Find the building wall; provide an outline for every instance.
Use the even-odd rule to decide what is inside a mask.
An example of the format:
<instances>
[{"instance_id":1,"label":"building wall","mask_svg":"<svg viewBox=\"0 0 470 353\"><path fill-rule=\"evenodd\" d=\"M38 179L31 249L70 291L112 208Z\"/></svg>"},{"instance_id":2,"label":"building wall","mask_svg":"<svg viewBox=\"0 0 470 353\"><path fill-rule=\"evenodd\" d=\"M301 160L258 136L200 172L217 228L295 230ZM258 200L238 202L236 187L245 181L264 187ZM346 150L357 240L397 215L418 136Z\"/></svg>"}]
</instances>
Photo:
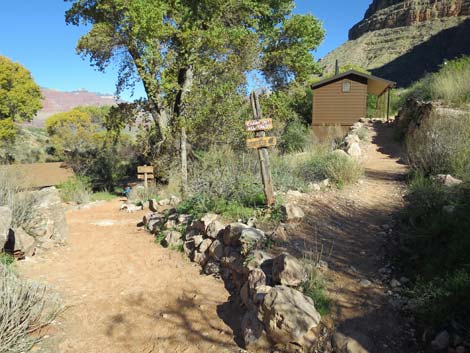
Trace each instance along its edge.
<instances>
[{"instance_id":1,"label":"building wall","mask_svg":"<svg viewBox=\"0 0 470 353\"><path fill-rule=\"evenodd\" d=\"M351 77L347 77L336 81L334 81L314 89L313 94L313 105L312 126L322 126L337 125L348 126L352 125L362 117L366 117L367 93L367 81L361 78ZM350 92L343 92L343 82L350 81Z\"/></svg>"}]
</instances>

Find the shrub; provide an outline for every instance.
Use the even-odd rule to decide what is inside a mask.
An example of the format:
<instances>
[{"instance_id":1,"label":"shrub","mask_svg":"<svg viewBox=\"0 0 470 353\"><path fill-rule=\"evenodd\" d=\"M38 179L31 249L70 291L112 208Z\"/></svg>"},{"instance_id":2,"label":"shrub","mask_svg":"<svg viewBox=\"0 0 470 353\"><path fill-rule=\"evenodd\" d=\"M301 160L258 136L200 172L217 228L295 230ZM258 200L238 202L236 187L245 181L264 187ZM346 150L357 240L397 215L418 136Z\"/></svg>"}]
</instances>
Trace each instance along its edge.
<instances>
[{"instance_id":1,"label":"shrub","mask_svg":"<svg viewBox=\"0 0 470 353\"><path fill-rule=\"evenodd\" d=\"M158 200L161 198L157 195L159 195L159 191L156 184L151 182L149 182L147 187L140 186L134 187L132 189L130 193L129 198L130 201L135 203L144 202L153 199Z\"/></svg>"},{"instance_id":2,"label":"shrub","mask_svg":"<svg viewBox=\"0 0 470 353\"><path fill-rule=\"evenodd\" d=\"M12 228L21 227L27 231L31 226L32 228L35 215L35 206L38 202L36 195L28 189L22 186L21 180L23 180L24 176L4 170L0 170L0 206L8 206L12 212Z\"/></svg>"},{"instance_id":3,"label":"shrub","mask_svg":"<svg viewBox=\"0 0 470 353\"><path fill-rule=\"evenodd\" d=\"M408 97L413 97L422 100L442 100L447 104L460 106L470 103L470 56L465 56L458 59L446 62L442 65L440 70L436 73L428 75L415 83L402 94L399 101L401 107Z\"/></svg>"},{"instance_id":4,"label":"shrub","mask_svg":"<svg viewBox=\"0 0 470 353\"><path fill-rule=\"evenodd\" d=\"M70 178L65 182L59 185L58 186L62 200L65 202L75 202L79 204L82 204L90 202L92 194L91 187L91 183L89 178L83 177L73 177L75 178Z\"/></svg>"},{"instance_id":5,"label":"shrub","mask_svg":"<svg viewBox=\"0 0 470 353\"><path fill-rule=\"evenodd\" d=\"M418 128L406 138L406 148L409 160L411 165L414 169L426 174L431 174L448 173L470 181L470 114L457 114L450 116L443 116L435 113L428 119L424 120Z\"/></svg>"},{"instance_id":6,"label":"shrub","mask_svg":"<svg viewBox=\"0 0 470 353\"><path fill-rule=\"evenodd\" d=\"M326 282L323 276L315 269L311 269L308 273L307 281L302 284L302 289L305 295L309 297L314 301L315 307L322 317L326 315L330 312L331 301L326 292Z\"/></svg>"},{"instance_id":7,"label":"shrub","mask_svg":"<svg viewBox=\"0 0 470 353\"><path fill-rule=\"evenodd\" d=\"M308 129L304 124L297 120L295 120L288 123L285 128L281 137L279 145L279 149L284 153L288 153L297 152L303 151L311 137Z\"/></svg>"},{"instance_id":8,"label":"shrub","mask_svg":"<svg viewBox=\"0 0 470 353\"><path fill-rule=\"evenodd\" d=\"M0 328L0 352L15 353L29 351L33 345L41 339L40 335L31 336L31 334L48 324L54 319L61 309L58 298L49 292L45 287L35 283L25 281L20 279L6 267L0 263Z\"/></svg>"}]
</instances>

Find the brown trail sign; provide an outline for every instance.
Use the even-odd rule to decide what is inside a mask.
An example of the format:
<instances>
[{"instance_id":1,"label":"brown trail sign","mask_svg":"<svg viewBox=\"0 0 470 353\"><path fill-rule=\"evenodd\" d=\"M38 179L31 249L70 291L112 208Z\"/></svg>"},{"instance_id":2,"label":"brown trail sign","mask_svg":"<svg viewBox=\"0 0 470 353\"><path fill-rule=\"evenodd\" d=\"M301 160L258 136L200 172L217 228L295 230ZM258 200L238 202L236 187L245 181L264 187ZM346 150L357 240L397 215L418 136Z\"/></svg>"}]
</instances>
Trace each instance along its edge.
<instances>
[{"instance_id":1,"label":"brown trail sign","mask_svg":"<svg viewBox=\"0 0 470 353\"><path fill-rule=\"evenodd\" d=\"M268 118L270 119L253 120L247 121L245 123L246 131L251 132L261 131L272 130L273 126L272 119Z\"/></svg>"},{"instance_id":2,"label":"brown trail sign","mask_svg":"<svg viewBox=\"0 0 470 353\"><path fill-rule=\"evenodd\" d=\"M266 137L262 127L266 125L266 130L272 128L272 119L262 119L262 112L256 92L251 92L250 99L254 121L248 121L246 124L247 131L256 131L255 134L256 138L247 140L247 146L251 148L257 148L260 161L262 181L266 198L267 206L270 207L274 205L275 201L272 181L269 162L269 155L267 147L275 145L276 139L272 137ZM253 125L255 130L251 130Z\"/></svg>"},{"instance_id":3,"label":"brown trail sign","mask_svg":"<svg viewBox=\"0 0 470 353\"><path fill-rule=\"evenodd\" d=\"M140 180L144 180L144 186L147 187L148 187L148 180L153 180L154 178L154 171L153 166L149 166L143 165L145 166L138 166L137 170L138 174L138 179Z\"/></svg>"}]
</instances>

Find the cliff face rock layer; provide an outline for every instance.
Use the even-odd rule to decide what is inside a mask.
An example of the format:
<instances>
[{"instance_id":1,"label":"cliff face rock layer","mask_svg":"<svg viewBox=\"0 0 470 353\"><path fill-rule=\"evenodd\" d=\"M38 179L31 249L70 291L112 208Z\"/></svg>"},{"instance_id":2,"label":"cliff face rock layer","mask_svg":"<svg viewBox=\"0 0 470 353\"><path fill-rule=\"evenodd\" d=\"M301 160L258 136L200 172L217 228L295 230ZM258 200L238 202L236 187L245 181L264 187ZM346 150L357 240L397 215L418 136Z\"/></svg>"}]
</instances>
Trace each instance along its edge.
<instances>
[{"instance_id":1,"label":"cliff face rock layer","mask_svg":"<svg viewBox=\"0 0 470 353\"><path fill-rule=\"evenodd\" d=\"M396 81L400 86L405 86L422 77L425 73L436 71L445 59L451 59L463 55L470 55L470 0L374 0L368 9L363 20L351 28L349 35L350 40L326 56L321 61L327 72L333 71L335 60L339 60L340 65L351 64L366 68L375 74Z\"/></svg>"}]
</instances>

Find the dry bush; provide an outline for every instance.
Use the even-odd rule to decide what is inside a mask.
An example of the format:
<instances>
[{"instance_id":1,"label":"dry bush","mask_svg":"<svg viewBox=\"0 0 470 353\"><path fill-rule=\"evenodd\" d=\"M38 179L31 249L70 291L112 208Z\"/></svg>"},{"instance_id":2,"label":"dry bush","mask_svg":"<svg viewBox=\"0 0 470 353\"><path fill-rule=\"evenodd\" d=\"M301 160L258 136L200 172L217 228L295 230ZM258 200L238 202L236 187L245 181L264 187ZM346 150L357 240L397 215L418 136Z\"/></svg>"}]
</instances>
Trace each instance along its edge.
<instances>
[{"instance_id":1,"label":"dry bush","mask_svg":"<svg viewBox=\"0 0 470 353\"><path fill-rule=\"evenodd\" d=\"M10 172L4 169L0 169L0 206L6 206L10 208L12 212L12 228L21 227L26 230L33 226L35 205L39 200L35 194L23 186L21 182L22 176L18 174Z\"/></svg>"},{"instance_id":2,"label":"dry bush","mask_svg":"<svg viewBox=\"0 0 470 353\"><path fill-rule=\"evenodd\" d=\"M406 144L408 156L410 163L414 169L427 174L449 173L466 180L470 180L470 114L456 114L445 116L434 113L430 118L423 121L419 127L412 134L407 137Z\"/></svg>"},{"instance_id":3,"label":"dry bush","mask_svg":"<svg viewBox=\"0 0 470 353\"><path fill-rule=\"evenodd\" d=\"M44 286L31 282L25 281L20 279L5 266L0 263L0 352L9 353L15 353L24 352L30 350L35 343L41 340L41 336L36 335L32 338L31 334L48 324L55 318L60 311L61 307L57 296L51 294Z\"/></svg>"},{"instance_id":4,"label":"dry bush","mask_svg":"<svg viewBox=\"0 0 470 353\"><path fill-rule=\"evenodd\" d=\"M133 187L129 195L129 201L133 202L134 203L144 202L153 199L158 199L159 191L155 183L149 182L147 187L137 186L139 187Z\"/></svg>"}]
</instances>

